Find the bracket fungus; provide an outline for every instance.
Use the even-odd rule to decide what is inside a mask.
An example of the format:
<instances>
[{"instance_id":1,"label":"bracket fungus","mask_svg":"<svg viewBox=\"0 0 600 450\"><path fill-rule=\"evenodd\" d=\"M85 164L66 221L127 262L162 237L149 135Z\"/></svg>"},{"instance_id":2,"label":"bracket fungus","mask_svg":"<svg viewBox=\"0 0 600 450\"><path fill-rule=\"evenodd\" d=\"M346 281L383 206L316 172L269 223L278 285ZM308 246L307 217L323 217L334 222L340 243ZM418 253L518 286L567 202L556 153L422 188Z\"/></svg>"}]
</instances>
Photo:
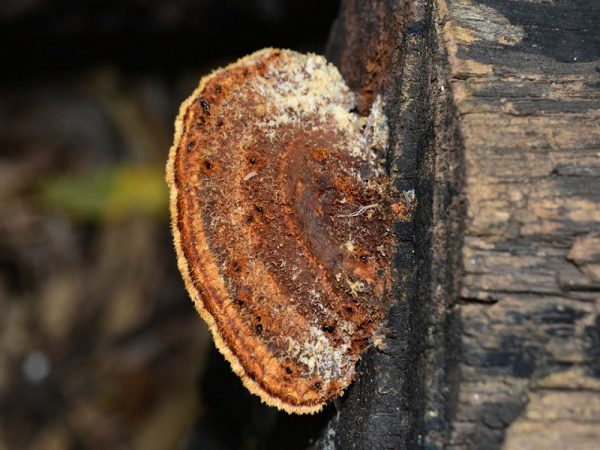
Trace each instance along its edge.
<instances>
[{"instance_id":1,"label":"bracket fungus","mask_svg":"<svg viewBox=\"0 0 600 450\"><path fill-rule=\"evenodd\" d=\"M198 311L209 326L217 346L246 387L266 403L290 413L313 413L342 394L355 376L355 365L384 322L392 282L393 228L394 216L390 194L391 188L383 166L388 130L380 99L375 101L367 118L354 113L355 96L345 84L338 70L321 56L300 54L289 50L263 49L203 78L193 94L182 104L167 167L172 227L180 272Z\"/></svg>"}]
</instances>

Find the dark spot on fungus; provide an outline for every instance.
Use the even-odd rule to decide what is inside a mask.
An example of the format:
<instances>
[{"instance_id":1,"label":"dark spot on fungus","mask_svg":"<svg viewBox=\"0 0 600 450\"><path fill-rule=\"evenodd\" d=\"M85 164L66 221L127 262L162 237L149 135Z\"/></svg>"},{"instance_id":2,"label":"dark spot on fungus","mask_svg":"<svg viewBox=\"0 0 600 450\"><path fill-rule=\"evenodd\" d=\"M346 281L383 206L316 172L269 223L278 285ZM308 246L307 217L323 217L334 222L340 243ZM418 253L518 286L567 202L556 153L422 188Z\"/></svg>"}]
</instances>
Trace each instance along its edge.
<instances>
[{"instance_id":1,"label":"dark spot on fungus","mask_svg":"<svg viewBox=\"0 0 600 450\"><path fill-rule=\"evenodd\" d=\"M258 213L262 214L264 211L263 207L259 206L256 206L255 209Z\"/></svg>"},{"instance_id":2,"label":"dark spot on fungus","mask_svg":"<svg viewBox=\"0 0 600 450\"><path fill-rule=\"evenodd\" d=\"M288 375L291 375L293 372L291 368L290 367L286 367L285 370Z\"/></svg>"},{"instance_id":3,"label":"dark spot on fungus","mask_svg":"<svg viewBox=\"0 0 600 450\"><path fill-rule=\"evenodd\" d=\"M251 215L249 215L246 220L246 223L249 224L253 223L253 216Z\"/></svg>"},{"instance_id":4,"label":"dark spot on fungus","mask_svg":"<svg viewBox=\"0 0 600 450\"><path fill-rule=\"evenodd\" d=\"M260 335L261 333L262 335L263 329L263 325L261 324L257 324L255 328L257 333Z\"/></svg>"},{"instance_id":5,"label":"dark spot on fungus","mask_svg":"<svg viewBox=\"0 0 600 450\"><path fill-rule=\"evenodd\" d=\"M218 127L222 127L224 125L224 121L220 118L216 121L216 126Z\"/></svg>"},{"instance_id":6,"label":"dark spot on fungus","mask_svg":"<svg viewBox=\"0 0 600 450\"><path fill-rule=\"evenodd\" d=\"M323 326L322 330L327 333L333 333L335 329L335 327L331 325L327 325Z\"/></svg>"},{"instance_id":7,"label":"dark spot on fungus","mask_svg":"<svg viewBox=\"0 0 600 450\"><path fill-rule=\"evenodd\" d=\"M211 170L213 166L211 162L207 160L204 161L204 166L207 170Z\"/></svg>"},{"instance_id":8,"label":"dark spot on fungus","mask_svg":"<svg viewBox=\"0 0 600 450\"><path fill-rule=\"evenodd\" d=\"M364 254L363 254L358 258L363 262L367 262L368 258L368 255Z\"/></svg>"},{"instance_id":9,"label":"dark spot on fungus","mask_svg":"<svg viewBox=\"0 0 600 450\"><path fill-rule=\"evenodd\" d=\"M215 93L220 94L222 91L221 87L217 85L215 88Z\"/></svg>"},{"instance_id":10,"label":"dark spot on fungus","mask_svg":"<svg viewBox=\"0 0 600 450\"><path fill-rule=\"evenodd\" d=\"M188 142L186 147L188 151L193 151L195 147L195 143L196 144L194 140L192 140Z\"/></svg>"},{"instance_id":11,"label":"dark spot on fungus","mask_svg":"<svg viewBox=\"0 0 600 450\"><path fill-rule=\"evenodd\" d=\"M210 106L209 103L202 98L200 100L200 104L202 108L204 111L208 111L210 110Z\"/></svg>"},{"instance_id":12,"label":"dark spot on fungus","mask_svg":"<svg viewBox=\"0 0 600 450\"><path fill-rule=\"evenodd\" d=\"M257 162L256 158L252 157L249 159L249 163L253 165Z\"/></svg>"},{"instance_id":13,"label":"dark spot on fungus","mask_svg":"<svg viewBox=\"0 0 600 450\"><path fill-rule=\"evenodd\" d=\"M322 386L321 382L315 382L313 386L315 390L320 391L322 387Z\"/></svg>"}]
</instances>

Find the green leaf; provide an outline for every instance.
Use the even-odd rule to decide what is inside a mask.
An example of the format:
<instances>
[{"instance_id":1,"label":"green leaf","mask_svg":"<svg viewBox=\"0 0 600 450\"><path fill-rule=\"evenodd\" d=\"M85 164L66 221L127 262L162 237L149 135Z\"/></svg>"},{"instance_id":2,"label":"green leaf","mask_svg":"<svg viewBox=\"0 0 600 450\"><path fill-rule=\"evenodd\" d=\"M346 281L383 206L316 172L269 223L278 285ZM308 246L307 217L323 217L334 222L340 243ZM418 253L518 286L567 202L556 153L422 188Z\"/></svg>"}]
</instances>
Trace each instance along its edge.
<instances>
[{"instance_id":1,"label":"green leaf","mask_svg":"<svg viewBox=\"0 0 600 450\"><path fill-rule=\"evenodd\" d=\"M166 218L168 209L168 193L166 184L164 180L164 169L160 167L115 166L108 168L95 170L82 175L64 174L47 179L41 183L37 195L43 206L51 211L67 214L74 220L91 222L106 221L121 221L132 215L148 215L157 218Z\"/></svg>"}]
</instances>

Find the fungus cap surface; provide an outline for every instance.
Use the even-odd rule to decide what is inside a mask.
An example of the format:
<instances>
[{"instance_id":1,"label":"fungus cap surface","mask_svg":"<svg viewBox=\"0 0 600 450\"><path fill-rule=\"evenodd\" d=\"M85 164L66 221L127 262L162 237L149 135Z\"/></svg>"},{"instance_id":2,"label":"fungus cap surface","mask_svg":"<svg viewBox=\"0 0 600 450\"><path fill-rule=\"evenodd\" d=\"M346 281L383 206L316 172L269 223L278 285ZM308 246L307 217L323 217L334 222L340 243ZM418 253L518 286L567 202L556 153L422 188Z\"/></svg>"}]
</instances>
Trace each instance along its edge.
<instances>
[{"instance_id":1,"label":"fungus cap surface","mask_svg":"<svg viewBox=\"0 0 600 450\"><path fill-rule=\"evenodd\" d=\"M355 364L383 322L392 279L393 215L389 197L389 185L382 166L388 132L380 101L376 100L368 117L360 117L354 111L354 96L335 67L320 56L266 48L203 78L194 93L182 104L167 167L172 226L180 271L198 312L209 326L217 346L247 388L266 403L291 413L312 413L320 410L325 403L341 395L355 375Z\"/></svg>"}]
</instances>

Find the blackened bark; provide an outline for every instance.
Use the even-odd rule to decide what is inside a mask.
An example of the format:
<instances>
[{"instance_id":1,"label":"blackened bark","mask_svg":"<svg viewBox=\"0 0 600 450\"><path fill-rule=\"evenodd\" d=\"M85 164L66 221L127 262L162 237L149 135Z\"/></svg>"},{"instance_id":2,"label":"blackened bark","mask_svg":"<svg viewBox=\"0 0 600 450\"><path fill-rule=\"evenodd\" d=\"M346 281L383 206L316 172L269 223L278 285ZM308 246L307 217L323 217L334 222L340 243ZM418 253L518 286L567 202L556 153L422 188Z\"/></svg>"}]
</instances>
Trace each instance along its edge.
<instances>
[{"instance_id":1,"label":"blackened bark","mask_svg":"<svg viewBox=\"0 0 600 450\"><path fill-rule=\"evenodd\" d=\"M600 6L593 2L564 0L541 5L527 1L487 0L482 1L446 0L401 2L345 0L330 39L329 54L358 95L363 113L378 93L384 97L391 128L390 173L401 191L415 189L418 206L412 223L400 226L396 305L391 309L385 342L364 357L358 377L331 423L327 435L337 448L418 448L439 449L595 448L600 441L599 320L600 260L600 165L597 152L600 139L600 36Z\"/></svg>"},{"instance_id":2,"label":"blackened bark","mask_svg":"<svg viewBox=\"0 0 600 450\"><path fill-rule=\"evenodd\" d=\"M344 2L330 39L328 57L337 64L352 89L359 94L359 111L365 113L378 94L384 99L390 126L389 172L401 195L410 196L414 193L418 202L413 221L399 224L397 229L399 244L396 258L397 280L394 304L390 310L383 343L370 350L361 362L359 379L352 386L331 426L334 431L336 448L415 448L419 446L425 403L423 354L426 347L431 311L430 291L432 256L432 205L434 194L431 154L433 131L433 119L428 102L432 52L431 10L425 2L402 2L390 1L362 2L357 0Z\"/></svg>"}]
</instances>

